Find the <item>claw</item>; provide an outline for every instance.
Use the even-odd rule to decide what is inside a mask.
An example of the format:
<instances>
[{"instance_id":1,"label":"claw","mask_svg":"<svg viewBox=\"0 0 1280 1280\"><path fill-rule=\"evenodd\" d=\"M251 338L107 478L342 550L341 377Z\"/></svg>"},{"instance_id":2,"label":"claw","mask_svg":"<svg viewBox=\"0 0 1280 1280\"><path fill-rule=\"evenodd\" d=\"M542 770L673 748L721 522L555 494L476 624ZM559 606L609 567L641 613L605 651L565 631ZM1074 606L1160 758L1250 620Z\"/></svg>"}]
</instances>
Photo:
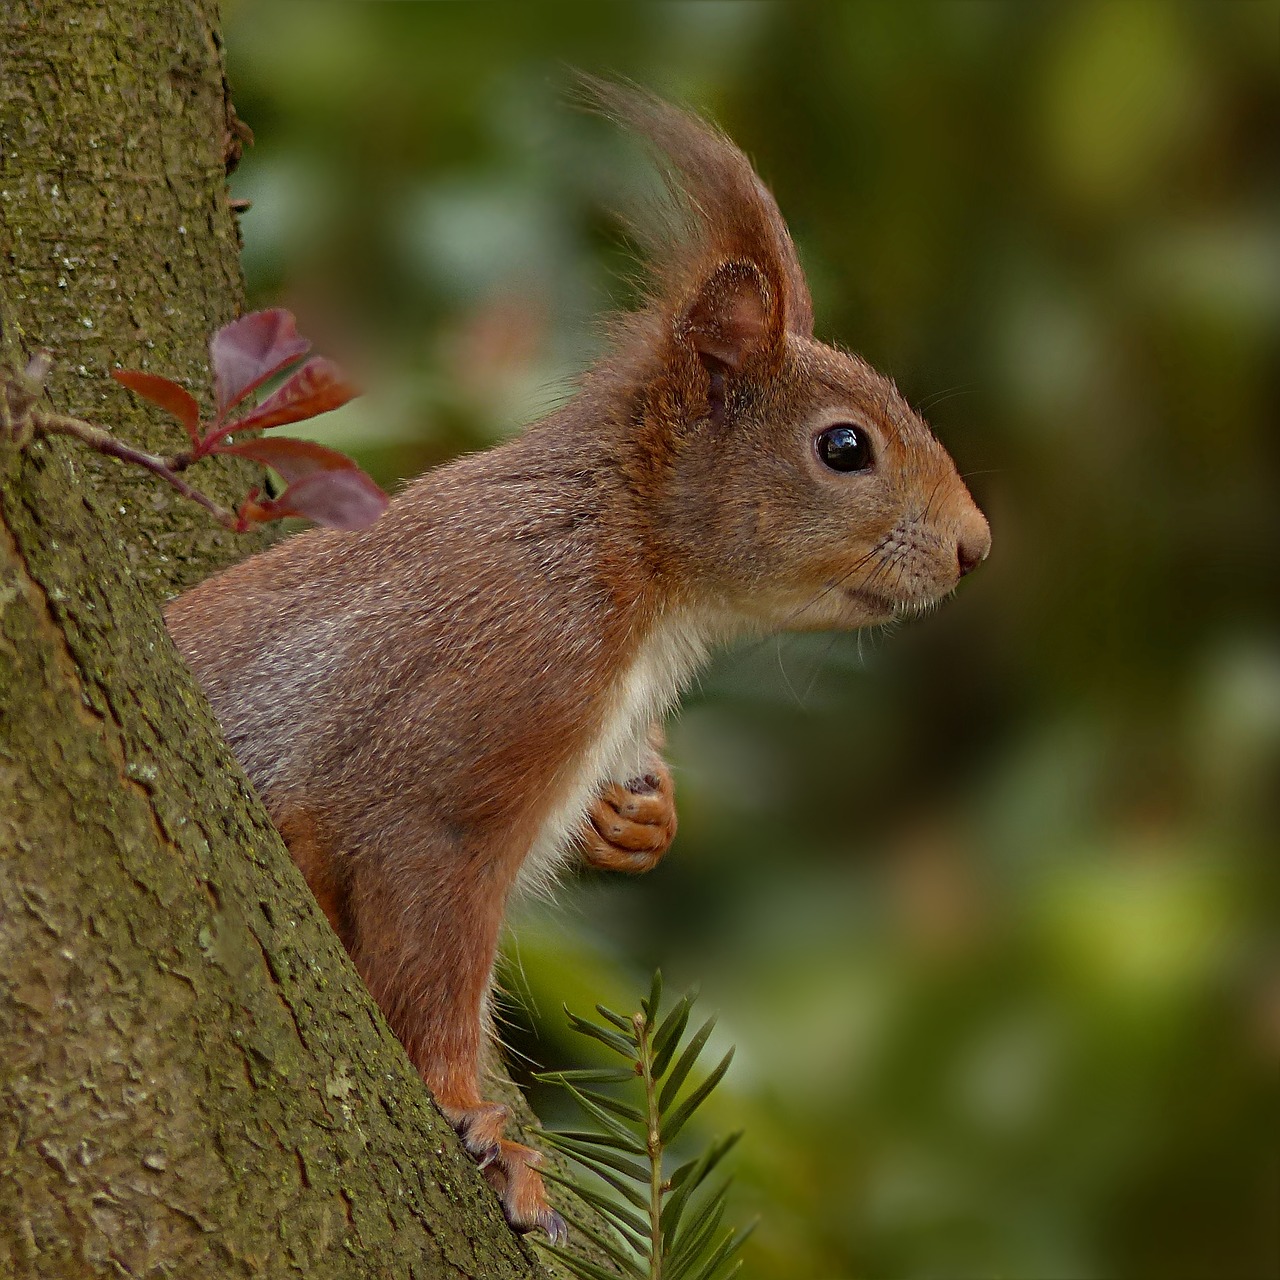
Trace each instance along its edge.
<instances>
[{"instance_id":1,"label":"claw","mask_svg":"<svg viewBox=\"0 0 1280 1280\"><path fill-rule=\"evenodd\" d=\"M542 1155L531 1147L501 1139L501 1135L510 1113L505 1105L497 1103L480 1103L476 1105L443 1107L446 1116L458 1131L468 1152L474 1157L485 1178L498 1195L507 1221L517 1231L545 1230L552 1243L563 1243L567 1236L566 1224L547 1202L543 1180L537 1171L543 1160Z\"/></svg>"},{"instance_id":2,"label":"claw","mask_svg":"<svg viewBox=\"0 0 1280 1280\"><path fill-rule=\"evenodd\" d=\"M476 1160L480 1168L484 1169L495 1161L500 1156L501 1136L509 1117L509 1110L505 1105L496 1103L484 1103L477 1106L459 1109L445 1108L446 1115L459 1134L467 1150Z\"/></svg>"},{"instance_id":3,"label":"claw","mask_svg":"<svg viewBox=\"0 0 1280 1280\"><path fill-rule=\"evenodd\" d=\"M497 1159L485 1170L485 1176L498 1195L508 1222L516 1231L527 1232L538 1229L544 1230L553 1243L562 1242L568 1235L563 1221L547 1202L543 1180L537 1170L543 1160L542 1154L520 1143L502 1141Z\"/></svg>"},{"instance_id":4,"label":"claw","mask_svg":"<svg viewBox=\"0 0 1280 1280\"><path fill-rule=\"evenodd\" d=\"M546 1231L549 1240L552 1245L561 1246L566 1245L568 1238L568 1231L566 1223L560 1214L553 1210L548 1210L539 1216L537 1226Z\"/></svg>"}]
</instances>

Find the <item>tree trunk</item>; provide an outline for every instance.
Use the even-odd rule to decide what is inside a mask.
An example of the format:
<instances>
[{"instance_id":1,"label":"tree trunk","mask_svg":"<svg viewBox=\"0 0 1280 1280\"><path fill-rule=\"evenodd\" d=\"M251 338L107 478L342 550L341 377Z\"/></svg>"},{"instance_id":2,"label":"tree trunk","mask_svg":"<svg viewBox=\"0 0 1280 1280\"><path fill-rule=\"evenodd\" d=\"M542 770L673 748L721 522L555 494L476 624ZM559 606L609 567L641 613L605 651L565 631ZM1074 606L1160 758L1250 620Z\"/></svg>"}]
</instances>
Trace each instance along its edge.
<instances>
[{"instance_id":1,"label":"tree trunk","mask_svg":"<svg viewBox=\"0 0 1280 1280\"><path fill-rule=\"evenodd\" d=\"M543 1274L439 1116L290 862L165 634L157 604L168 594L249 548L145 474L87 454L71 441L46 438L21 451L0 444L0 1274L7 1276L533 1276ZM242 306L237 237L224 186L228 112L214 0L5 0L0 22L0 362L20 366L34 346L52 347L57 360L47 406L97 421L149 446L173 449L177 428L137 406L107 376L114 364L180 376L207 405L206 336ZM198 480L225 504L244 492L249 476L231 466Z\"/></svg>"}]
</instances>

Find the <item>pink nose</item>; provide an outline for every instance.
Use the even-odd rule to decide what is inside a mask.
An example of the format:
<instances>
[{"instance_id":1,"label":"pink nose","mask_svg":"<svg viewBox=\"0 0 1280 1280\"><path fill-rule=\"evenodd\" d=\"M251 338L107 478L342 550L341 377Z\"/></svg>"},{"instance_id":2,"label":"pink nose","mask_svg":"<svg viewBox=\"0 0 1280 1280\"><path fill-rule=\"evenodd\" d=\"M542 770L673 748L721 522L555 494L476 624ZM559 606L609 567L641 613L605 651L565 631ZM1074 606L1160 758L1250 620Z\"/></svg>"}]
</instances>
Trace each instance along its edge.
<instances>
[{"instance_id":1,"label":"pink nose","mask_svg":"<svg viewBox=\"0 0 1280 1280\"><path fill-rule=\"evenodd\" d=\"M978 566L989 554L991 543L991 536L987 521L975 507L962 528L957 543L957 556L960 577L965 576Z\"/></svg>"}]
</instances>

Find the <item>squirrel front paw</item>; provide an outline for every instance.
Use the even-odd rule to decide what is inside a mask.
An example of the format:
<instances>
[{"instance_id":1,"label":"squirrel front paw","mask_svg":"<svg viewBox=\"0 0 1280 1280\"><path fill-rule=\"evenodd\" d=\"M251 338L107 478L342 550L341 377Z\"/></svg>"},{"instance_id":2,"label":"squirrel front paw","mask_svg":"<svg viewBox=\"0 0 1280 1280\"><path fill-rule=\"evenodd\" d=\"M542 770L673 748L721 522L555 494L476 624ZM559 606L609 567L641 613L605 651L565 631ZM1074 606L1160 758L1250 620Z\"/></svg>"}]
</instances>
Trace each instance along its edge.
<instances>
[{"instance_id":1,"label":"squirrel front paw","mask_svg":"<svg viewBox=\"0 0 1280 1280\"><path fill-rule=\"evenodd\" d=\"M653 869L669 849L677 829L673 781L665 764L657 760L646 774L625 783L610 784L596 800L583 833L583 856L588 865L600 869L641 873Z\"/></svg>"}]
</instances>

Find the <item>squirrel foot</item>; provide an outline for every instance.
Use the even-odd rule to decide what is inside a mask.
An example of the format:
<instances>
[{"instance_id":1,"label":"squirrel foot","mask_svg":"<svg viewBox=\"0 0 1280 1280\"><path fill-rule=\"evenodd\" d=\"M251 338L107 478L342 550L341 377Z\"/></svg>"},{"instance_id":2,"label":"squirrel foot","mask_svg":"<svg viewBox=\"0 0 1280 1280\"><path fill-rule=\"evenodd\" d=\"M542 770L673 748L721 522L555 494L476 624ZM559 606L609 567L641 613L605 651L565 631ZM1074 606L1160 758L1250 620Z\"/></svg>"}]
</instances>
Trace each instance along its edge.
<instances>
[{"instance_id":1,"label":"squirrel foot","mask_svg":"<svg viewBox=\"0 0 1280 1280\"><path fill-rule=\"evenodd\" d=\"M544 1230L552 1244L562 1245L567 1241L568 1231L563 1218L547 1204L544 1182L537 1169L543 1162L543 1154L526 1145L501 1139L495 1157L483 1167L484 1175L499 1196L507 1221L520 1232L536 1229Z\"/></svg>"},{"instance_id":2,"label":"squirrel foot","mask_svg":"<svg viewBox=\"0 0 1280 1280\"><path fill-rule=\"evenodd\" d=\"M661 860L673 841L677 826L673 781L665 765L657 761L644 776L607 786L594 804L584 831L584 859L590 866L601 869L641 873L652 869Z\"/></svg>"},{"instance_id":3,"label":"squirrel foot","mask_svg":"<svg viewBox=\"0 0 1280 1280\"><path fill-rule=\"evenodd\" d=\"M516 1231L544 1230L553 1244L563 1244L568 1237L564 1219L547 1203L543 1179L536 1169L544 1162L541 1153L525 1145L505 1140L501 1136L510 1115L509 1109L501 1103L482 1103L465 1109L443 1107L446 1117L458 1132L468 1152L475 1157L486 1179L498 1195L507 1221Z\"/></svg>"}]
</instances>

